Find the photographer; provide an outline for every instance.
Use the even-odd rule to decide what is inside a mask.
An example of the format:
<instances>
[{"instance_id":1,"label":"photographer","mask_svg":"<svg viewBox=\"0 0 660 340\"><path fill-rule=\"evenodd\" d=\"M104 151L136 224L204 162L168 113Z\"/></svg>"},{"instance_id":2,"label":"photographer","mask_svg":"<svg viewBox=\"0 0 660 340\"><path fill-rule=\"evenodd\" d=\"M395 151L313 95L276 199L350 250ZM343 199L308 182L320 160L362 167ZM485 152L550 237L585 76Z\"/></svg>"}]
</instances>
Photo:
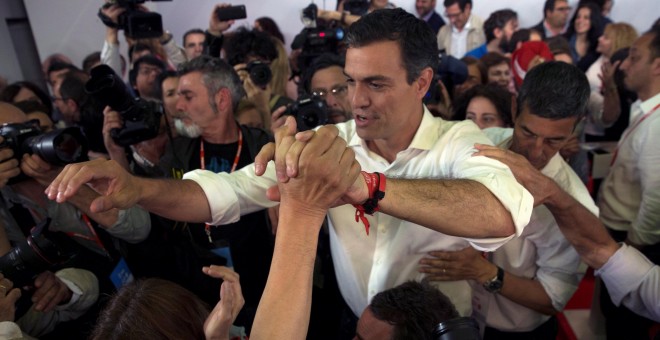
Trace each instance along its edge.
<instances>
[{"instance_id":1,"label":"photographer","mask_svg":"<svg viewBox=\"0 0 660 340\"><path fill-rule=\"evenodd\" d=\"M248 99L253 101L263 116L266 130L270 128L271 113L278 108L294 102L290 98L274 94L272 89L273 73L270 68L272 63L278 58L278 52L272 39L267 33L241 28L234 32L224 47L226 58L229 64L233 66L241 80Z\"/></svg>"},{"instance_id":2,"label":"photographer","mask_svg":"<svg viewBox=\"0 0 660 340\"><path fill-rule=\"evenodd\" d=\"M43 193L45 188L62 168L45 162L42 158L35 154L30 155L26 154L18 160L11 148L3 147L0 151L2 161L0 165L3 184L13 179L10 185L4 185L0 190L0 214L9 240L13 242L25 242L26 236L30 234L30 228L46 218L50 218L49 232L62 232L68 235L67 240L75 240L74 247L79 254L73 260L72 265L92 271L99 279L97 290L106 293L113 291L110 275L119 259L119 254L114 248L114 238L133 243L143 240L149 234L150 224L148 213L140 208L116 209L102 213L92 213L88 205L98 196L90 187L79 193L72 202L64 204L54 204L48 201ZM0 124L11 123L25 123L28 119L21 111L9 104L0 103ZM22 179L18 179L21 174L26 176ZM78 286L85 287L85 283Z\"/></svg>"}]
</instances>

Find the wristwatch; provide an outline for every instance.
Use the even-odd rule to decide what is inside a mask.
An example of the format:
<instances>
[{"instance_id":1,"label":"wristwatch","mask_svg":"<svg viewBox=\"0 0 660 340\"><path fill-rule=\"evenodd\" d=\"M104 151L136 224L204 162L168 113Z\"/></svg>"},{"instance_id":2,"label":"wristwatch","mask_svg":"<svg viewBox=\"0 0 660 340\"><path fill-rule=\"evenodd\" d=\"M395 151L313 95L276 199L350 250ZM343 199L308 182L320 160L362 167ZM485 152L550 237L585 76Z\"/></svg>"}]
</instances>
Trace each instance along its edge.
<instances>
[{"instance_id":1,"label":"wristwatch","mask_svg":"<svg viewBox=\"0 0 660 340\"><path fill-rule=\"evenodd\" d=\"M504 270L498 266L497 267L497 275L484 283L483 286L486 290L492 293L498 293L502 289L503 283L504 274Z\"/></svg>"}]
</instances>

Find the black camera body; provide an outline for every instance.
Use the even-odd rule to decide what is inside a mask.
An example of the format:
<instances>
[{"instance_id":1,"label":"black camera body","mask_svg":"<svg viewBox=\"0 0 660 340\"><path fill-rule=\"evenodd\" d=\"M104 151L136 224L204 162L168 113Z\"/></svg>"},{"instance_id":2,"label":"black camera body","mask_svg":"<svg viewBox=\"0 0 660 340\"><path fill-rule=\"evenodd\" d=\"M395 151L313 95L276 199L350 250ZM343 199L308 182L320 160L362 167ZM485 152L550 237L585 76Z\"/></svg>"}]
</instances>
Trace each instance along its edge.
<instances>
[{"instance_id":1,"label":"black camera body","mask_svg":"<svg viewBox=\"0 0 660 340\"><path fill-rule=\"evenodd\" d=\"M320 125L326 124L329 122L328 111L329 111L327 105L323 99L314 96L302 95L299 99L288 107L284 114L294 116L296 120L298 131L303 131L312 129Z\"/></svg>"},{"instance_id":2,"label":"black camera body","mask_svg":"<svg viewBox=\"0 0 660 340\"><path fill-rule=\"evenodd\" d=\"M250 62L246 65L246 69L248 73L250 78L255 85L263 89L265 89L269 83L272 78L272 73L269 65L259 60L255 60Z\"/></svg>"},{"instance_id":3,"label":"black camera body","mask_svg":"<svg viewBox=\"0 0 660 340\"><path fill-rule=\"evenodd\" d=\"M75 127L70 127L62 129L54 130L44 134L40 129L37 121L31 121L24 123L8 123L0 126L0 135L5 140L0 144L0 148L8 148L12 149L15 158L19 160L26 154L36 154L45 161L51 164L59 166L88 160L87 156L88 148L87 140L79 128ZM11 178L7 183L11 185L20 182L28 177L22 173L19 175Z\"/></svg>"},{"instance_id":4,"label":"black camera body","mask_svg":"<svg viewBox=\"0 0 660 340\"><path fill-rule=\"evenodd\" d=\"M163 113L162 105L157 103L144 100L138 97L133 97L124 83L108 65L100 65L95 67L91 71L91 77L85 85L85 91L92 96L97 101L104 106L109 106L119 113L124 123L124 128L111 130L111 136L116 143L121 146L127 146L151 139L157 136L160 128L160 120Z\"/></svg>"},{"instance_id":5,"label":"black camera body","mask_svg":"<svg viewBox=\"0 0 660 340\"><path fill-rule=\"evenodd\" d=\"M25 242L20 243L0 258L0 271L2 275L13 282L14 287L20 287L29 286L37 275L44 271L63 264L74 257L77 253L75 242L63 233L59 232L49 232L48 227L50 223L50 219L46 219L40 225L35 227L27 238Z\"/></svg>"},{"instance_id":6,"label":"black camera body","mask_svg":"<svg viewBox=\"0 0 660 340\"><path fill-rule=\"evenodd\" d=\"M368 0L348 0L344 1L343 9L349 12L353 15L362 16L367 14L370 5L370 1Z\"/></svg>"},{"instance_id":7,"label":"black camera body","mask_svg":"<svg viewBox=\"0 0 660 340\"><path fill-rule=\"evenodd\" d=\"M126 9L123 13L118 16L116 24L99 11L99 16L106 26L125 30L127 36L134 39L151 38L161 37L163 33L162 18L160 14L152 12L144 12L138 9L138 5L143 3L147 0L115 0L117 5ZM153 1L172 1L170 0L150 0ZM112 5L111 1L106 6Z\"/></svg>"},{"instance_id":8,"label":"black camera body","mask_svg":"<svg viewBox=\"0 0 660 340\"><path fill-rule=\"evenodd\" d=\"M316 57L326 53L341 54L339 50L340 44L343 41L344 33L343 29L339 27L330 29L326 29L321 27L315 27L313 28L305 28L296 36L292 45L293 49L301 48L302 50L298 57L297 64L302 75Z\"/></svg>"}]
</instances>

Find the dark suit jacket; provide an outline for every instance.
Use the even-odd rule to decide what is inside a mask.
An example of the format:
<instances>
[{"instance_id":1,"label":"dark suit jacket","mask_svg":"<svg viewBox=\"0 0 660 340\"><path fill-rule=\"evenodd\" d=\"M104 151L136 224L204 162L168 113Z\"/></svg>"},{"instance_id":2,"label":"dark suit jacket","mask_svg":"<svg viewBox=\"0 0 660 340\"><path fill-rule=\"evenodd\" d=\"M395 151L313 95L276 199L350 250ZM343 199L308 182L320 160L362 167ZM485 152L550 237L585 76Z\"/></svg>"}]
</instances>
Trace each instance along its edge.
<instances>
[{"instance_id":1,"label":"dark suit jacket","mask_svg":"<svg viewBox=\"0 0 660 340\"><path fill-rule=\"evenodd\" d=\"M532 29L533 29L539 33L544 41L546 38L546 36L544 24L544 20L542 20L536 25L529 28Z\"/></svg>"},{"instance_id":2,"label":"dark suit jacket","mask_svg":"<svg viewBox=\"0 0 660 340\"><path fill-rule=\"evenodd\" d=\"M436 35L439 31L441 27L445 25L445 22L441 16L440 16L435 10L432 15L427 22L428 25L432 28Z\"/></svg>"}]
</instances>

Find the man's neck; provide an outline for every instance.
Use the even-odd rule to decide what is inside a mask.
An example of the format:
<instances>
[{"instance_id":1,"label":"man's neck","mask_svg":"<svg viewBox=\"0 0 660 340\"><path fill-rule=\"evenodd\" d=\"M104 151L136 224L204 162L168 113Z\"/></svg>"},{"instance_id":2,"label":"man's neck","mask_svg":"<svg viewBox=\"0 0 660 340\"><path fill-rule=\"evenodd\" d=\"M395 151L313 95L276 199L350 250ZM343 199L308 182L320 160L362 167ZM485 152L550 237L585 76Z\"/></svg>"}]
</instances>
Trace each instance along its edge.
<instances>
[{"instance_id":1,"label":"man's neck","mask_svg":"<svg viewBox=\"0 0 660 340\"><path fill-rule=\"evenodd\" d=\"M493 39L486 45L487 51L490 52L504 53L505 52L501 50L500 45L501 40L499 39Z\"/></svg>"},{"instance_id":2,"label":"man's neck","mask_svg":"<svg viewBox=\"0 0 660 340\"><path fill-rule=\"evenodd\" d=\"M548 23L547 18L545 21L544 19L545 27L548 29L552 32L553 36L555 36L563 34L564 27L563 26L559 27L553 26L549 21Z\"/></svg>"},{"instance_id":3,"label":"man's neck","mask_svg":"<svg viewBox=\"0 0 660 340\"><path fill-rule=\"evenodd\" d=\"M390 163L391 163L395 160L398 153L408 148L412 141L420 126L424 112L423 110L420 115L415 115L418 119L411 118L407 127L391 137L384 139L376 139L365 142L370 150L384 158Z\"/></svg>"},{"instance_id":4,"label":"man's neck","mask_svg":"<svg viewBox=\"0 0 660 340\"><path fill-rule=\"evenodd\" d=\"M202 139L208 143L217 144L229 144L237 141L239 128L237 124L234 120L232 115L228 115L227 118L221 118L217 120L202 132Z\"/></svg>"},{"instance_id":5,"label":"man's neck","mask_svg":"<svg viewBox=\"0 0 660 340\"><path fill-rule=\"evenodd\" d=\"M660 79L657 79L651 83L646 89L640 90L637 94L640 101L643 102L653 97L658 94L660 94Z\"/></svg>"}]
</instances>

